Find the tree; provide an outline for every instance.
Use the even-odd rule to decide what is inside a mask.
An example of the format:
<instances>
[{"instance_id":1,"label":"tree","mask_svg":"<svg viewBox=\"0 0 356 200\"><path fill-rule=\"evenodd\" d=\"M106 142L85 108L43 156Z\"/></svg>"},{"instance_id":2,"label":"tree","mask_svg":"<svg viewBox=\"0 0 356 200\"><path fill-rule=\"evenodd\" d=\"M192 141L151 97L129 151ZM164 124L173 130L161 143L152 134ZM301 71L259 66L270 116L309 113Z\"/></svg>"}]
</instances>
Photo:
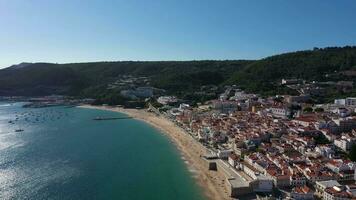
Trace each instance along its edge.
<instances>
[{"instance_id":1,"label":"tree","mask_svg":"<svg viewBox=\"0 0 356 200\"><path fill-rule=\"evenodd\" d=\"M350 151L349 156L350 160L355 162L356 160L356 144L353 144Z\"/></svg>"},{"instance_id":2,"label":"tree","mask_svg":"<svg viewBox=\"0 0 356 200\"><path fill-rule=\"evenodd\" d=\"M330 144L330 142L323 134L319 133L318 135L314 137L315 143L318 144Z\"/></svg>"},{"instance_id":3,"label":"tree","mask_svg":"<svg viewBox=\"0 0 356 200\"><path fill-rule=\"evenodd\" d=\"M310 107L307 107L302 110L305 112L312 112L314 110Z\"/></svg>"},{"instance_id":4,"label":"tree","mask_svg":"<svg viewBox=\"0 0 356 200\"><path fill-rule=\"evenodd\" d=\"M317 108L313 111L318 112L324 112L324 109L322 108Z\"/></svg>"}]
</instances>

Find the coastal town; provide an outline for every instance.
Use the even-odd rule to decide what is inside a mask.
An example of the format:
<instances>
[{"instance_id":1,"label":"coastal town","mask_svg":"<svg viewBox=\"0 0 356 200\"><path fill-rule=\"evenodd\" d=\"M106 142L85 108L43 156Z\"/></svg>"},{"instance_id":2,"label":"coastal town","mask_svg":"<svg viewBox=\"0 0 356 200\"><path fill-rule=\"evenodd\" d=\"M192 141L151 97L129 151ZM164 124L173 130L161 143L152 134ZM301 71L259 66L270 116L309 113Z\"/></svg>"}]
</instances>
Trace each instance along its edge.
<instances>
[{"instance_id":1,"label":"coastal town","mask_svg":"<svg viewBox=\"0 0 356 200\"><path fill-rule=\"evenodd\" d=\"M123 89L120 94L131 100L142 100L146 103L145 110L140 107L132 107L169 121L195 142L201 146L203 150L199 155L204 164L206 170L219 173L223 179L221 184L226 190L226 195L233 199L292 199L301 200L308 199L343 200L356 198L356 165L355 158L356 136L356 97L349 97L334 99L332 103L317 104L310 100L323 94L324 88L319 86L326 83L308 83L304 80L294 79L284 79L279 83L284 86L298 91L299 95L287 95L263 96L246 92L235 85L224 86L222 92L217 94L217 98L193 105L189 102L175 96L165 95L163 90L140 84L150 82L146 77L135 78L127 75L109 86L110 88L119 87ZM19 99L19 97L9 97L4 100L23 101L31 102L25 107L69 106L86 105L95 103L95 99L74 99L57 95ZM125 112L131 108L124 105L114 105L102 104L98 108L105 107L115 111ZM218 87L211 85L203 88L198 92L215 93L219 92ZM352 88L353 83L344 82L337 83L339 89L347 91ZM140 113L133 117L144 119ZM162 128L158 123L157 128ZM181 148L190 148L186 146Z\"/></svg>"},{"instance_id":2,"label":"coastal town","mask_svg":"<svg viewBox=\"0 0 356 200\"><path fill-rule=\"evenodd\" d=\"M183 1L179 0L128 1L120 0L91 0L87 1L59 0L0 0L0 157L0 200L248 200L356 200L356 0L232 0L228 1L206 0Z\"/></svg>"},{"instance_id":3,"label":"coastal town","mask_svg":"<svg viewBox=\"0 0 356 200\"><path fill-rule=\"evenodd\" d=\"M163 96L164 91L146 86L142 86L135 89L123 90L120 94L135 100L145 98L148 103L148 110L158 116L162 116L172 122L204 147L206 151L201 157L205 162L208 170L217 171L225 177L224 185L228 190L228 196L239 199L257 198L262 199L323 199L327 200L346 199L355 199L356 191L355 179L356 162L352 162L350 158L356 143L356 97L348 97L341 99L335 99L333 103L319 104L311 104L310 99L323 93L323 88L311 83L296 79L283 79L280 84L299 91L300 95L280 95L265 97L255 94L247 93L236 86L225 86L223 92L215 99L200 103L194 106L175 96ZM63 105L77 105L94 103L93 99L76 100L60 96L50 96L27 99L29 107L37 107ZM135 82L150 82L144 77L135 78L129 76L123 78L108 87L127 87L126 84L135 84ZM337 85L343 90L349 90L353 83L341 82ZM218 92L217 87L209 86L202 89L208 92Z\"/></svg>"},{"instance_id":4,"label":"coastal town","mask_svg":"<svg viewBox=\"0 0 356 200\"><path fill-rule=\"evenodd\" d=\"M207 153L201 157L206 161L208 169L219 171L224 174L226 179L225 184L228 189L230 197L241 199L255 198L262 199L323 199L328 200L345 199L356 199L355 173L356 165L350 158L354 156L356 136L356 97L348 97L341 99L335 99L333 103L317 104L309 104L311 97L323 93L323 88L315 87L313 83L306 83L302 80L293 79L289 80L283 79L280 83L300 91L300 95L278 95L263 98L257 94L247 93L236 86L226 86L224 92L219 95L218 99L208 101L193 107L174 96L161 96L157 97L158 108L150 104L149 111L169 119L206 148ZM339 83L343 89L347 90L350 84L346 83Z\"/></svg>"}]
</instances>

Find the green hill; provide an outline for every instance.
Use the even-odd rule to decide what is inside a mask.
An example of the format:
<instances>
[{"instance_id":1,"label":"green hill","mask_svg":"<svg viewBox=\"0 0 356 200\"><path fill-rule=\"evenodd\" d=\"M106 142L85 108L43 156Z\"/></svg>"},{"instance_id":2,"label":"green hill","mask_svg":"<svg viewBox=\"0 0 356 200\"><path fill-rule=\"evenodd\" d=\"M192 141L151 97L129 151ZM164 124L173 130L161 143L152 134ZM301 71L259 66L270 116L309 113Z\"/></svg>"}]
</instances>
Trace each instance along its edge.
<instances>
[{"instance_id":1,"label":"green hill","mask_svg":"<svg viewBox=\"0 0 356 200\"><path fill-rule=\"evenodd\" d=\"M133 61L111 62L78 63L66 64L36 63L32 64L26 63L0 70L0 96L19 95L33 96L38 95L61 94L90 97L97 97L114 91L107 89L109 84L115 82L121 75L143 76L149 78L152 86L164 89L169 93L182 95L193 92L202 86L211 84L223 86L225 84L236 84L249 91L267 94L281 93L280 87L277 83L283 78L299 78L311 81L325 81L354 80L354 76L343 76L339 72L356 70L356 47L337 47L309 50L289 53L268 57L257 61L240 60L232 61L169 61L145 62Z\"/></svg>"},{"instance_id":2,"label":"green hill","mask_svg":"<svg viewBox=\"0 0 356 200\"><path fill-rule=\"evenodd\" d=\"M188 61L142 62L126 61L124 62L107 62L85 63L61 64L37 63L20 68L7 68L0 71L0 95L31 95L64 94L89 96L94 93L103 93L108 84L114 82L121 75L145 76L150 78L152 86L164 89L172 93L182 90L182 91L193 90L207 84L220 84L224 81L229 78L232 73L239 70L252 61Z\"/></svg>"},{"instance_id":3,"label":"green hill","mask_svg":"<svg viewBox=\"0 0 356 200\"><path fill-rule=\"evenodd\" d=\"M283 78L295 78L304 79L308 81L326 81L349 80L354 78L350 77L340 76L338 73L343 71L355 69L356 71L356 47L351 47L347 46L342 48L336 47L332 47L321 49L316 48L313 50L301 51L273 56L250 63L241 70L235 72L227 82L238 84L251 91L260 92L273 92L276 87L276 83L280 81Z\"/></svg>"}]
</instances>

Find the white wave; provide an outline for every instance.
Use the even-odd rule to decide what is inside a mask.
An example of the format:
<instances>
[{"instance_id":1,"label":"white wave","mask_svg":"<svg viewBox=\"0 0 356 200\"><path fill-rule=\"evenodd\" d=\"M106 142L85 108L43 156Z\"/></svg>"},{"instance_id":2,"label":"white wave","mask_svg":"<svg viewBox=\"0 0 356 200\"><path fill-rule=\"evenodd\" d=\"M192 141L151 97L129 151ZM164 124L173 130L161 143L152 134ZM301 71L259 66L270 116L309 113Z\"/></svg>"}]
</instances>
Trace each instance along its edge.
<instances>
[{"instance_id":1,"label":"white wave","mask_svg":"<svg viewBox=\"0 0 356 200\"><path fill-rule=\"evenodd\" d=\"M12 106L12 104L0 104L0 107L7 107Z\"/></svg>"}]
</instances>

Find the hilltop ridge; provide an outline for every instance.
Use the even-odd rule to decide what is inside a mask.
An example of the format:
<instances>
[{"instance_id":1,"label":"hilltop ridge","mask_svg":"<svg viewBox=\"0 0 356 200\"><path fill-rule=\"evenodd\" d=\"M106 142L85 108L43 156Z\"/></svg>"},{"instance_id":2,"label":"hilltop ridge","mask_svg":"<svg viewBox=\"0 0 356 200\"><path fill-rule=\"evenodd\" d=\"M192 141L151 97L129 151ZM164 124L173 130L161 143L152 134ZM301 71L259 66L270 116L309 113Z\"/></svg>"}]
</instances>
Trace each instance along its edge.
<instances>
[{"instance_id":1,"label":"hilltop ridge","mask_svg":"<svg viewBox=\"0 0 356 200\"><path fill-rule=\"evenodd\" d=\"M258 60L231 60L217 61L213 60L195 61L127 61L60 64L46 63L24 63L0 70L0 96L19 95L30 96L54 94L60 94L76 96L96 97L105 95L114 91L107 86L117 81L121 77L127 75L137 77L148 77L150 86L165 89L167 93L179 95L193 94L197 90L203 86L210 85L222 86L226 84L236 84L248 91L271 94L280 92L278 82L284 78L296 78L311 81L354 81L356 76L345 76L344 71L356 71L356 46L347 46L345 47L332 47L286 53L272 56Z\"/></svg>"}]
</instances>

